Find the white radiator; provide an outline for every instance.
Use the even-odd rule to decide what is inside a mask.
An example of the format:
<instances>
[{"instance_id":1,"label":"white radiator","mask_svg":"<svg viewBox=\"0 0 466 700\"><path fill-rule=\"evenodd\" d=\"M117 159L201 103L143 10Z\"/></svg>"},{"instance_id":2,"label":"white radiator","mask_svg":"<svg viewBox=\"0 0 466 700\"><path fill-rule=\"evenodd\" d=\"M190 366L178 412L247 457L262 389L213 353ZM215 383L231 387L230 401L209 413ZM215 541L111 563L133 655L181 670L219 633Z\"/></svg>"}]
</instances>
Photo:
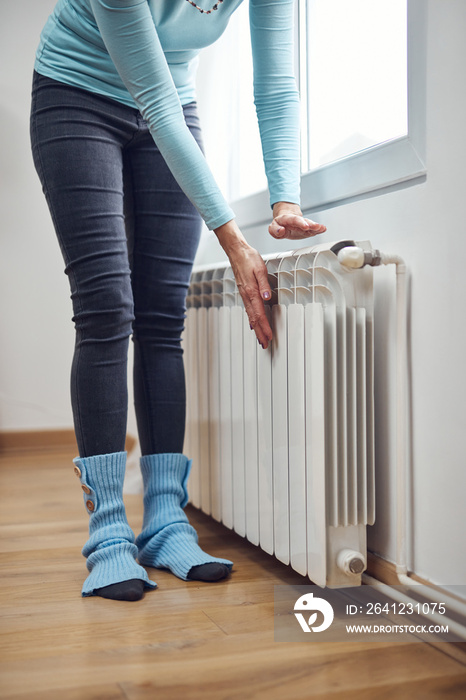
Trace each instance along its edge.
<instances>
[{"instance_id":1,"label":"white radiator","mask_svg":"<svg viewBox=\"0 0 466 700\"><path fill-rule=\"evenodd\" d=\"M184 452L194 460L188 486L191 503L320 586L358 586L366 561L366 526L374 522L373 277L371 266L352 271L342 267L328 244L266 258L273 295L268 311L274 335L273 342L266 351L259 346L249 324L230 266L199 268L193 272L187 300L186 330L183 341L187 384L187 426ZM358 242L359 247L371 251L369 242Z\"/></svg>"}]
</instances>

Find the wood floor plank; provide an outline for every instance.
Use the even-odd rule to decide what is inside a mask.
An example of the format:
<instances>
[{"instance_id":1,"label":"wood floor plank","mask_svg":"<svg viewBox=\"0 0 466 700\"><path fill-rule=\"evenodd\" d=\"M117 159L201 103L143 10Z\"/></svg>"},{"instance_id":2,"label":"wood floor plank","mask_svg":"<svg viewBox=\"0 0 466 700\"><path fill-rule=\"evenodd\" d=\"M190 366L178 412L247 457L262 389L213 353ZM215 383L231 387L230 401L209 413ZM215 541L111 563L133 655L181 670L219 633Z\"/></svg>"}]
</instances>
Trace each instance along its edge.
<instances>
[{"instance_id":1,"label":"wood floor plank","mask_svg":"<svg viewBox=\"0 0 466 700\"><path fill-rule=\"evenodd\" d=\"M5 696L1 695L2 700L33 700L63 700L127 700L127 696L124 692L122 688L115 684L107 684L102 686L88 685L84 685L77 688L72 688L66 687L55 690L40 691L31 695L31 693L24 693Z\"/></svg>"},{"instance_id":2,"label":"wood floor plank","mask_svg":"<svg viewBox=\"0 0 466 700\"><path fill-rule=\"evenodd\" d=\"M15 687L21 686L22 692L32 692L37 688L55 690L68 686L76 687L91 676L95 684L118 683L131 700L134 685L134 697L138 697L140 683L146 689L157 689L161 697L176 697L201 697L201 687L206 698L256 697L261 698L296 698L340 691L354 692L361 689L382 687L395 677L399 684L425 679L433 679L458 674L457 663L445 656L438 658L437 652L427 645L422 644L383 646L373 644L371 649L357 650L354 643L322 645L297 644L287 651L281 646L258 635L252 645L249 635L239 635L234 637L224 636L221 641L183 640L133 647L121 646L118 650L75 653L72 664L65 664L60 657L50 657L47 663L42 659L28 662L28 677L20 678L25 664L20 661L0 665L5 691L12 693ZM189 694L193 688L199 695Z\"/></svg>"},{"instance_id":3,"label":"wood floor plank","mask_svg":"<svg viewBox=\"0 0 466 700\"><path fill-rule=\"evenodd\" d=\"M466 672L458 675L410 681L397 682L377 687L377 700L411 700L415 699L430 700L437 700L460 699L466 697ZM314 700L374 700L374 688L368 688L351 692L346 691L315 696Z\"/></svg>"},{"instance_id":4,"label":"wood floor plank","mask_svg":"<svg viewBox=\"0 0 466 700\"><path fill-rule=\"evenodd\" d=\"M304 700L368 700L426 700L462 700L466 694L465 675L460 675L437 679L430 679L418 682L397 684L389 687L375 687L332 693L330 689L323 694L316 694L313 676L304 677L299 683L294 679L289 679L284 686L270 686L266 680L261 687L254 686L248 689L235 687L225 688L223 694L219 694L218 688L212 688L207 682L200 687L188 687L184 685L161 686L157 681L138 684L121 684L125 691L125 697L129 700L152 700L156 697L162 697L166 700L177 700L181 697L191 700L211 700L222 697L232 700Z\"/></svg>"}]
</instances>

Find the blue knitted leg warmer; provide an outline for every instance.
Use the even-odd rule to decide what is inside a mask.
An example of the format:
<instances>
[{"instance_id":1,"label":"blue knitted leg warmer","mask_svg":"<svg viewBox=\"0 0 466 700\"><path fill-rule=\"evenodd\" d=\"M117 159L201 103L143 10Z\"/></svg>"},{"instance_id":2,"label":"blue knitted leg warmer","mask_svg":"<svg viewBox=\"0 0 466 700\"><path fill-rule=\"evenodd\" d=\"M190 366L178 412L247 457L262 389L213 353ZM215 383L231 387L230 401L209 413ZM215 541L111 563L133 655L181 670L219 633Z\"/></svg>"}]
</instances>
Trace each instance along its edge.
<instances>
[{"instance_id":1,"label":"blue knitted leg warmer","mask_svg":"<svg viewBox=\"0 0 466 700\"><path fill-rule=\"evenodd\" d=\"M147 573L136 561L137 551L133 532L127 522L122 493L126 462L126 451L108 454L74 459L75 473L80 479L84 495L84 500L89 516L89 538L81 553L86 557L89 574L82 588L82 596L100 595L98 590L121 582L139 580L148 588L155 588L156 584L149 580Z\"/></svg>"},{"instance_id":2,"label":"blue knitted leg warmer","mask_svg":"<svg viewBox=\"0 0 466 700\"><path fill-rule=\"evenodd\" d=\"M185 580L192 578L189 574L193 567L200 568L201 565L218 563L224 571L222 578L232 569L233 562L207 554L198 545L198 537L195 529L191 526L183 509L189 500L186 485L192 463L182 454L166 453L143 456L140 461L144 485L144 515L143 530L136 541L139 552L139 560L141 564L157 568L168 568L179 578ZM207 577L198 580L209 580Z\"/></svg>"}]
</instances>

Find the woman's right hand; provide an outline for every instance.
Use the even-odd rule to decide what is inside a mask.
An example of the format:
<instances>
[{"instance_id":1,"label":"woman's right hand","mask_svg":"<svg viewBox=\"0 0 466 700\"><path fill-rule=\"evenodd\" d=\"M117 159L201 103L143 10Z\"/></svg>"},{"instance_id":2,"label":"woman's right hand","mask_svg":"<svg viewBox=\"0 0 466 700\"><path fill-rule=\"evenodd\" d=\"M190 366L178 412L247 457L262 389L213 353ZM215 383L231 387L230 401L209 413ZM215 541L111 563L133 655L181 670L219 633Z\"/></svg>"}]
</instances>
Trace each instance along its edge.
<instances>
[{"instance_id":1,"label":"woman's right hand","mask_svg":"<svg viewBox=\"0 0 466 700\"><path fill-rule=\"evenodd\" d=\"M242 298L251 327L254 331L261 346L266 349L272 338L272 331L265 312L264 301L271 299L271 290L268 280L267 268L259 253L247 243L235 221L231 220L214 230L222 247L225 251L231 264L238 290Z\"/></svg>"}]
</instances>

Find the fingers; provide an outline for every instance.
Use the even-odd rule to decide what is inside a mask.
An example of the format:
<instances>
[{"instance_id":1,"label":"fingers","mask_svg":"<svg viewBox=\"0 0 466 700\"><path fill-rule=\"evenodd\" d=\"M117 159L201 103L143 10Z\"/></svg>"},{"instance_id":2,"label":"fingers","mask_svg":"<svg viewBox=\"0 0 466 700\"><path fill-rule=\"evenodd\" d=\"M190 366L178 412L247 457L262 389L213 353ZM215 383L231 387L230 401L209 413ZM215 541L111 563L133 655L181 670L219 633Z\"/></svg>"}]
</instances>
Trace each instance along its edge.
<instances>
[{"instance_id":1,"label":"fingers","mask_svg":"<svg viewBox=\"0 0 466 700\"><path fill-rule=\"evenodd\" d=\"M268 229L271 236L277 239L287 238L288 239L300 239L310 237L322 233L326 231L326 227L314 221L295 214L282 214L274 218Z\"/></svg>"},{"instance_id":2,"label":"fingers","mask_svg":"<svg viewBox=\"0 0 466 700\"><path fill-rule=\"evenodd\" d=\"M270 235L276 239L278 239L285 238L286 230L284 227L277 224L275 220L269 225L268 230Z\"/></svg>"},{"instance_id":3,"label":"fingers","mask_svg":"<svg viewBox=\"0 0 466 700\"><path fill-rule=\"evenodd\" d=\"M251 330L255 332L259 344L265 349L267 348L269 343L272 339L272 330L268 321L265 311L264 303L258 294L253 292L250 288L245 288L241 286L239 289L249 321Z\"/></svg>"},{"instance_id":4,"label":"fingers","mask_svg":"<svg viewBox=\"0 0 466 700\"><path fill-rule=\"evenodd\" d=\"M250 326L254 331L261 346L266 349L272 338L272 331L265 310L264 301L271 299L271 290L268 280L267 268L259 253L250 247L246 253L239 256L232 255L231 260L238 290L241 296L249 320Z\"/></svg>"},{"instance_id":5,"label":"fingers","mask_svg":"<svg viewBox=\"0 0 466 700\"><path fill-rule=\"evenodd\" d=\"M251 328L255 333L259 343L265 350L272 338L272 331L265 310L264 301L271 299L271 290L268 280L267 270L265 264L260 256L258 256L260 263L255 266L253 270L254 275L253 284L249 285L241 283L237 285L244 304Z\"/></svg>"},{"instance_id":6,"label":"fingers","mask_svg":"<svg viewBox=\"0 0 466 700\"><path fill-rule=\"evenodd\" d=\"M271 299L271 288L268 281L268 274L266 266L262 260L262 264L255 268L254 272L261 299L267 301Z\"/></svg>"}]
</instances>

